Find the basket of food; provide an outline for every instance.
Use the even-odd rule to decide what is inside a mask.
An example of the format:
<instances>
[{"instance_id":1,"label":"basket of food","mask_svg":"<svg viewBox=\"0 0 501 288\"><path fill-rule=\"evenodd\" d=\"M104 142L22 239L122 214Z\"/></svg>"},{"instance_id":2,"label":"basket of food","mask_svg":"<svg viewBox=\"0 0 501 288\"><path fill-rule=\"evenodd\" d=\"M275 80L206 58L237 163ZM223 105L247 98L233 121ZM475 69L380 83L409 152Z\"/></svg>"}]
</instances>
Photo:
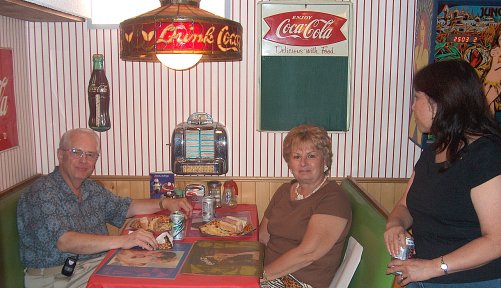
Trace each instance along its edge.
<instances>
[{"instance_id":1,"label":"basket of food","mask_svg":"<svg viewBox=\"0 0 501 288\"><path fill-rule=\"evenodd\" d=\"M164 215L155 215L151 216L148 216L133 218L127 221L124 227L127 230L131 233L136 230L143 229L151 232L155 236L157 241L159 245L159 249L165 250L166 249L171 249L173 246L173 238L169 232L171 229L171 222L169 217Z\"/></svg>"},{"instance_id":2,"label":"basket of food","mask_svg":"<svg viewBox=\"0 0 501 288\"><path fill-rule=\"evenodd\" d=\"M230 216L226 216L211 221L205 224L200 226L199 229L202 235L207 236L232 237L244 236L250 233L256 229L252 224L243 219L236 217Z\"/></svg>"}]
</instances>

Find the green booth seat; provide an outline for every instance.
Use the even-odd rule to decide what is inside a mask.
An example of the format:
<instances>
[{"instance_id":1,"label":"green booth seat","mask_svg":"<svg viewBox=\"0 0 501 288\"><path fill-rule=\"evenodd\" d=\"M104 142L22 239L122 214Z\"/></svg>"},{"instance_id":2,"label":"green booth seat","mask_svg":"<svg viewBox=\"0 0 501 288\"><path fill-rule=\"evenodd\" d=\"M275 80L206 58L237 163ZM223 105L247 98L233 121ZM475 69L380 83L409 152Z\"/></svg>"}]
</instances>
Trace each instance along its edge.
<instances>
[{"instance_id":1,"label":"green booth seat","mask_svg":"<svg viewBox=\"0 0 501 288\"><path fill-rule=\"evenodd\" d=\"M24 268L20 260L19 249L19 240L16 221L16 213L17 203L21 193L21 189L17 190L14 190L0 196L0 277L0 287L11 288L24 287Z\"/></svg>"},{"instance_id":2,"label":"green booth seat","mask_svg":"<svg viewBox=\"0 0 501 288\"><path fill-rule=\"evenodd\" d=\"M351 288L390 288L393 286L394 276L386 274L387 265L390 260L390 256L387 251L383 236L385 229L388 212L383 208L369 195L360 188L352 178L349 177L342 180L341 187L348 195L350 199L352 207L352 226L349 235L356 239L363 247L361 259L348 287Z\"/></svg>"}]
</instances>

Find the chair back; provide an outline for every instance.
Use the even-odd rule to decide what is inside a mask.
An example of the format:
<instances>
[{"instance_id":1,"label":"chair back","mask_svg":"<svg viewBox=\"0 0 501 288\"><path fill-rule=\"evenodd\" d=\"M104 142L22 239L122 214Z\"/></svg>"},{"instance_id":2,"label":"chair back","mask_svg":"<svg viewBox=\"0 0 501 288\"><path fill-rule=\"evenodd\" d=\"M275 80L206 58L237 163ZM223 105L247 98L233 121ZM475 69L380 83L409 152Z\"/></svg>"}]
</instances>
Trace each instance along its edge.
<instances>
[{"instance_id":1,"label":"chair back","mask_svg":"<svg viewBox=\"0 0 501 288\"><path fill-rule=\"evenodd\" d=\"M330 288L347 288L360 262L363 252L363 248L356 239L350 236L348 242L343 260L336 273L329 287Z\"/></svg>"}]
</instances>

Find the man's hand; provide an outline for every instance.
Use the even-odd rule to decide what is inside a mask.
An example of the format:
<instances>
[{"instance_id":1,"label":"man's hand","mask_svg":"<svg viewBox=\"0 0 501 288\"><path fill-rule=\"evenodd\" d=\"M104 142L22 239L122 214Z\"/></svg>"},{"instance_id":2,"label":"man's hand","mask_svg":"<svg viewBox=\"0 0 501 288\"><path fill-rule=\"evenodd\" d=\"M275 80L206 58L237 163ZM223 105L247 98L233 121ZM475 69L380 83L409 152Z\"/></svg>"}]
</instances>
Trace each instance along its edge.
<instances>
[{"instance_id":1,"label":"man's hand","mask_svg":"<svg viewBox=\"0 0 501 288\"><path fill-rule=\"evenodd\" d=\"M152 233L143 229L139 229L135 231L131 231L128 235L123 235L123 242L120 248L129 249L138 246L144 249L149 250L154 250L158 249L158 243Z\"/></svg>"},{"instance_id":2,"label":"man's hand","mask_svg":"<svg viewBox=\"0 0 501 288\"><path fill-rule=\"evenodd\" d=\"M186 198L176 198L172 199L170 198L166 198L161 200L162 202L162 207L172 212L177 211L183 210L185 214L189 217L191 217L193 209L192 205L190 204Z\"/></svg>"}]
</instances>

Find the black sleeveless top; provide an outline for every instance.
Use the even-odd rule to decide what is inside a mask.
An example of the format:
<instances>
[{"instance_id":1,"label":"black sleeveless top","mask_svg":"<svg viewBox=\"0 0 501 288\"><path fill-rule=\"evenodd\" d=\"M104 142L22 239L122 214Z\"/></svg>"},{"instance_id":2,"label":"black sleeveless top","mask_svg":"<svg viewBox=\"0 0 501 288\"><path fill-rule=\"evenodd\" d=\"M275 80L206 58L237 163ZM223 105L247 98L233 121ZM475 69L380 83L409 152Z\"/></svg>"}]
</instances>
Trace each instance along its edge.
<instances>
[{"instance_id":1,"label":"black sleeveless top","mask_svg":"<svg viewBox=\"0 0 501 288\"><path fill-rule=\"evenodd\" d=\"M429 149L425 149L416 164L414 180L407 197L407 206L413 218L412 230L414 235L416 254L416 258L427 259L433 259L449 253L481 236L480 223L472 202L470 194L471 189L501 174L501 144L486 137L481 137L469 145L464 150L460 159L444 172L439 171L444 164L435 163L435 154ZM501 278L501 257L489 263L474 269L448 274L425 281L435 283L463 283L484 281Z\"/></svg>"}]
</instances>

